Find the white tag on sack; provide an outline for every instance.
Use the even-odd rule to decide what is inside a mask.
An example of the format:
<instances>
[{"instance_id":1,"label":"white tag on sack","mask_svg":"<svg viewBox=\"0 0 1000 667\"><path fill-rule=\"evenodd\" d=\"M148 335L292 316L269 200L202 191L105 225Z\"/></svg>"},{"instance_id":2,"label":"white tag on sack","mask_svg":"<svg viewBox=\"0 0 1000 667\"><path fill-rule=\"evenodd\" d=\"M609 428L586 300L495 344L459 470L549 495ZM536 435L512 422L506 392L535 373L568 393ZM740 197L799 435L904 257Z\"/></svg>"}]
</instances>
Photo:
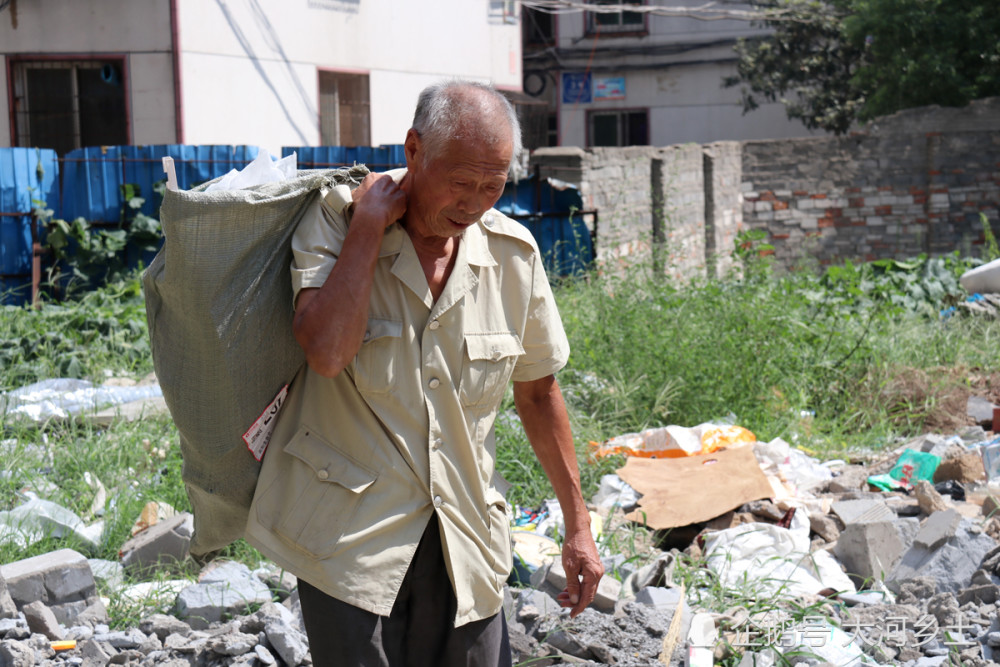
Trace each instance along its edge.
<instances>
[{"instance_id":1,"label":"white tag on sack","mask_svg":"<svg viewBox=\"0 0 1000 667\"><path fill-rule=\"evenodd\" d=\"M285 384L272 401L244 434L243 439L251 453L257 461L261 460L267 448L277 420L277 416L285 400L289 385Z\"/></svg>"}]
</instances>

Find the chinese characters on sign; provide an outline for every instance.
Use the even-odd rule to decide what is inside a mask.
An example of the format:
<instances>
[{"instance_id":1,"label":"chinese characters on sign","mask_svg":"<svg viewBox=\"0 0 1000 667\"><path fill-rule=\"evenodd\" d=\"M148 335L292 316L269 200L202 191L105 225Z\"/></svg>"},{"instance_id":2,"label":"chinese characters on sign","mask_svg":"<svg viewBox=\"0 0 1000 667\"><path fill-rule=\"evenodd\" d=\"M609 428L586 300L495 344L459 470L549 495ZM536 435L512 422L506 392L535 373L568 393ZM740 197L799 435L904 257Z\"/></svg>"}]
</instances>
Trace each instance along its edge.
<instances>
[{"instance_id":1,"label":"chinese characters on sign","mask_svg":"<svg viewBox=\"0 0 1000 667\"><path fill-rule=\"evenodd\" d=\"M592 76L590 72L564 72L562 75L562 103L569 104L588 103L592 102Z\"/></svg>"}]
</instances>

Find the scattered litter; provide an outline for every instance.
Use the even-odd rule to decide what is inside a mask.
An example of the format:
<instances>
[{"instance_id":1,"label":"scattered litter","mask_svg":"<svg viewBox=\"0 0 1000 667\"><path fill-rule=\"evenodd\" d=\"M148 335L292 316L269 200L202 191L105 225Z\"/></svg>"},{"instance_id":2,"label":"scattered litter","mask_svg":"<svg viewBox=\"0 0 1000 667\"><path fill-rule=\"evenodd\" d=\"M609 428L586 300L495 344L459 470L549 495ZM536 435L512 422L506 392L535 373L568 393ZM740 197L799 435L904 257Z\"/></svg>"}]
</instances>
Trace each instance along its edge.
<instances>
[{"instance_id":1,"label":"scattered litter","mask_svg":"<svg viewBox=\"0 0 1000 667\"><path fill-rule=\"evenodd\" d=\"M780 438L777 438L767 443L757 442L752 449L764 473L778 478L792 497L796 496L834 478L830 467L821 463Z\"/></svg>"},{"instance_id":2,"label":"scattered litter","mask_svg":"<svg viewBox=\"0 0 1000 667\"><path fill-rule=\"evenodd\" d=\"M22 549L47 537L63 538L72 535L76 537L87 546L94 549L99 547L104 526L103 521L87 526L81 518L70 510L50 501L39 498L33 493L26 492L27 501L9 511L0 511L0 544L13 543Z\"/></svg>"},{"instance_id":3,"label":"scattered litter","mask_svg":"<svg viewBox=\"0 0 1000 667\"><path fill-rule=\"evenodd\" d=\"M90 507L89 512L89 516L103 516L105 512L107 500L107 492L102 482L98 479L96 475L90 472L84 472L84 482L96 493Z\"/></svg>"},{"instance_id":4,"label":"scattered litter","mask_svg":"<svg viewBox=\"0 0 1000 667\"><path fill-rule=\"evenodd\" d=\"M234 169L223 176L216 182L205 188L205 192L245 189L257 185L282 181L295 178L297 169L297 157L295 153L275 161L266 149L260 147L257 157L241 170Z\"/></svg>"},{"instance_id":5,"label":"scattered litter","mask_svg":"<svg viewBox=\"0 0 1000 667\"><path fill-rule=\"evenodd\" d=\"M674 425L649 429L638 433L631 433L613 437L602 444L591 442L591 456L596 459L618 454L635 457L652 458L674 458L711 453L723 448L749 444L756 442L756 435L741 426L706 423L691 428Z\"/></svg>"},{"instance_id":6,"label":"scattered litter","mask_svg":"<svg viewBox=\"0 0 1000 667\"><path fill-rule=\"evenodd\" d=\"M710 520L753 500L771 497L772 490L750 447L738 447L707 454L665 459L628 458L625 466L617 471L620 477L641 494L638 507L625 517L655 529L672 528Z\"/></svg>"},{"instance_id":7,"label":"scattered litter","mask_svg":"<svg viewBox=\"0 0 1000 667\"><path fill-rule=\"evenodd\" d=\"M176 516L177 512L173 507L166 503L157 501L152 501L145 504L138 517L131 529L131 535L134 536L140 532L158 523L159 521Z\"/></svg>"},{"instance_id":8,"label":"scattered litter","mask_svg":"<svg viewBox=\"0 0 1000 667\"><path fill-rule=\"evenodd\" d=\"M601 477L599 489L592 499L594 505L603 510L610 510L614 507L620 507L625 511L629 511L635 508L639 501L639 494L617 474L608 474Z\"/></svg>"},{"instance_id":9,"label":"scattered litter","mask_svg":"<svg viewBox=\"0 0 1000 667\"><path fill-rule=\"evenodd\" d=\"M708 567L716 573L724 587L739 590L746 590L748 586L759 586L761 594L790 596L813 596L826 589L856 593L856 587L842 570L840 565L830 553L821 549L810 553L808 519L803 527L795 514L792 528L788 529L766 523L750 523L706 534L704 550Z\"/></svg>"},{"instance_id":10,"label":"scattered litter","mask_svg":"<svg viewBox=\"0 0 1000 667\"><path fill-rule=\"evenodd\" d=\"M103 408L151 398L162 397L162 391L157 384L126 387L110 385L97 385L85 380L62 378L43 380L21 388L0 394L0 412L12 417L19 416L38 422L53 418L63 419L73 415L96 412Z\"/></svg>"},{"instance_id":11,"label":"scattered litter","mask_svg":"<svg viewBox=\"0 0 1000 667\"><path fill-rule=\"evenodd\" d=\"M937 468L942 458L936 455L911 449L905 449L888 475L876 475L868 477L868 483L883 490L892 491L900 488L907 490L913 489L916 482L922 480L932 482Z\"/></svg>"}]
</instances>

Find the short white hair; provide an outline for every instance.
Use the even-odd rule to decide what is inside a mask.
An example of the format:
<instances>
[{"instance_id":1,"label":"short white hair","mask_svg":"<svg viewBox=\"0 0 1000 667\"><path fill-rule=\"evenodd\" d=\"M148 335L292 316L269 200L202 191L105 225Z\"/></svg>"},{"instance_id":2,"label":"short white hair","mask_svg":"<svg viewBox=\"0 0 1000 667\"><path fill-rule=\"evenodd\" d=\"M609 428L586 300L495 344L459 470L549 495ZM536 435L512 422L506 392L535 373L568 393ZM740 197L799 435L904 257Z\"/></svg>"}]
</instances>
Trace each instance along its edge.
<instances>
[{"instance_id":1,"label":"short white hair","mask_svg":"<svg viewBox=\"0 0 1000 667\"><path fill-rule=\"evenodd\" d=\"M491 111L501 111L510 125L512 144L511 167L519 162L523 151L521 127L515 110L510 101L492 86L478 82L462 80L449 80L430 85L420 93L411 127L420 135L428 157L434 157L451 139L491 141L495 135L488 135L488 127L482 123L467 122ZM472 89L486 94L486 105L481 104L482 97L477 98L464 94ZM461 130L466 134L457 134Z\"/></svg>"}]
</instances>

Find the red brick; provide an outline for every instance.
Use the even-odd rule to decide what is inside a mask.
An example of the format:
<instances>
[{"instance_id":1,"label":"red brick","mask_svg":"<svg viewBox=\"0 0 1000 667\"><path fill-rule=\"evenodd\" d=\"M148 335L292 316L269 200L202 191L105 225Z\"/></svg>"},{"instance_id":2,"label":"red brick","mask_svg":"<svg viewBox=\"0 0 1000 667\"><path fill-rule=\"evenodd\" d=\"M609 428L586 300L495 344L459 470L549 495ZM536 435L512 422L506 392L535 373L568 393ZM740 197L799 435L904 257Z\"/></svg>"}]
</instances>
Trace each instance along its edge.
<instances>
[{"instance_id":1,"label":"red brick","mask_svg":"<svg viewBox=\"0 0 1000 667\"><path fill-rule=\"evenodd\" d=\"M942 132L927 132L926 135L928 137L938 136L942 136Z\"/></svg>"},{"instance_id":2,"label":"red brick","mask_svg":"<svg viewBox=\"0 0 1000 667\"><path fill-rule=\"evenodd\" d=\"M915 195L924 195L925 193L924 189L916 186L911 186L910 191L909 189L910 194Z\"/></svg>"},{"instance_id":3,"label":"red brick","mask_svg":"<svg viewBox=\"0 0 1000 667\"><path fill-rule=\"evenodd\" d=\"M825 194L814 194L810 196L813 199L827 199L827 195Z\"/></svg>"},{"instance_id":4,"label":"red brick","mask_svg":"<svg viewBox=\"0 0 1000 667\"><path fill-rule=\"evenodd\" d=\"M855 220L850 223L850 226L857 227L866 226L867 222L864 220Z\"/></svg>"},{"instance_id":5,"label":"red brick","mask_svg":"<svg viewBox=\"0 0 1000 667\"><path fill-rule=\"evenodd\" d=\"M826 217L842 217L842 208L827 208L826 211Z\"/></svg>"},{"instance_id":6,"label":"red brick","mask_svg":"<svg viewBox=\"0 0 1000 667\"><path fill-rule=\"evenodd\" d=\"M833 219L827 218L822 218L818 220L818 228L827 228L834 227L835 223Z\"/></svg>"},{"instance_id":7,"label":"red brick","mask_svg":"<svg viewBox=\"0 0 1000 667\"><path fill-rule=\"evenodd\" d=\"M934 188L930 191L934 194L948 193L949 192L948 188Z\"/></svg>"},{"instance_id":8,"label":"red brick","mask_svg":"<svg viewBox=\"0 0 1000 667\"><path fill-rule=\"evenodd\" d=\"M875 214L881 216L892 215L892 206L887 205L885 206L879 206L875 207Z\"/></svg>"},{"instance_id":9,"label":"red brick","mask_svg":"<svg viewBox=\"0 0 1000 667\"><path fill-rule=\"evenodd\" d=\"M865 198L850 198L849 201L849 206L855 208L861 208L865 206Z\"/></svg>"},{"instance_id":10,"label":"red brick","mask_svg":"<svg viewBox=\"0 0 1000 667\"><path fill-rule=\"evenodd\" d=\"M774 201L776 198L772 191L765 191L761 193L760 200L765 201Z\"/></svg>"},{"instance_id":11,"label":"red brick","mask_svg":"<svg viewBox=\"0 0 1000 667\"><path fill-rule=\"evenodd\" d=\"M927 174L931 176L938 176L942 174L942 172L938 170L928 170Z\"/></svg>"},{"instance_id":12,"label":"red brick","mask_svg":"<svg viewBox=\"0 0 1000 667\"><path fill-rule=\"evenodd\" d=\"M775 251L772 249L768 249L766 250L762 250L757 253L761 257L770 256L775 254Z\"/></svg>"},{"instance_id":13,"label":"red brick","mask_svg":"<svg viewBox=\"0 0 1000 667\"><path fill-rule=\"evenodd\" d=\"M788 202L777 200L773 202L772 207L774 211L780 210L784 210L788 209Z\"/></svg>"},{"instance_id":14,"label":"red brick","mask_svg":"<svg viewBox=\"0 0 1000 667\"><path fill-rule=\"evenodd\" d=\"M821 235L821 232L817 231L811 231L805 233L805 237L816 237Z\"/></svg>"},{"instance_id":15,"label":"red brick","mask_svg":"<svg viewBox=\"0 0 1000 667\"><path fill-rule=\"evenodd\" d=\"M892 186L880 186L877 191L884 192L890 192L893 190Z\"/></svg>"},{"instance_id":16,"label":"red brick","mask_svg":"<svg viewBox=\"0 0 1000 667\"><path fill-rule=\"evenodd\" d=\"M959 168L958 168L951 170L952 175L953 174L964 174L966 170Z\"/></svg>"},{"instance_id":17,"label":"red brick","mask_svg":"<svg viewBox=\"0 0 1000 667\"><path fill-rule=\"evenodd\" d=\"M862 188L858 187L849 187L844 189L845 193L852 194L860 193Z\"/></svg>"},{"instance_id":18,"label":"red brick","mask_svg":"<svg viewBox=\"0 0 1000 667\"><path fill-rule=\"evenodd\" d=\"M786 240L790 238L790 234L773 234L772 237L773 240Z\"/></svg>"},{"instance_id":19,"label":"red brick","mask_svg":"<svg viewBox=\"0 0 1000 667\"><path fill-rule=\"evenodd\" d=\"M915 219L915 223L918 224L927 224L928 222L927 218L923 218L919 217Z\"/></svg>"},{"instance_id":20,"label":"red brick","mask_svg":"<svg viewBox=\"0 0 1000 667\"><path fill-rule=\"evenodd\" d=\"M795 197L806 197L810 194L806 191L798 190L792 192ZM998 167L1000 167L1000 163L998 163Z\"/></svg>"},{"instance_id":21,"label":"red brick","mask_svg":"<svg viewBox=\"0 0 1000 667\"><path fill-rule=\"evenodd\" d=\"M927 197L924 195L914 195L913 198L913 203L916 204L925 204L927 201Z\"/></svg>"}]
</instances>

